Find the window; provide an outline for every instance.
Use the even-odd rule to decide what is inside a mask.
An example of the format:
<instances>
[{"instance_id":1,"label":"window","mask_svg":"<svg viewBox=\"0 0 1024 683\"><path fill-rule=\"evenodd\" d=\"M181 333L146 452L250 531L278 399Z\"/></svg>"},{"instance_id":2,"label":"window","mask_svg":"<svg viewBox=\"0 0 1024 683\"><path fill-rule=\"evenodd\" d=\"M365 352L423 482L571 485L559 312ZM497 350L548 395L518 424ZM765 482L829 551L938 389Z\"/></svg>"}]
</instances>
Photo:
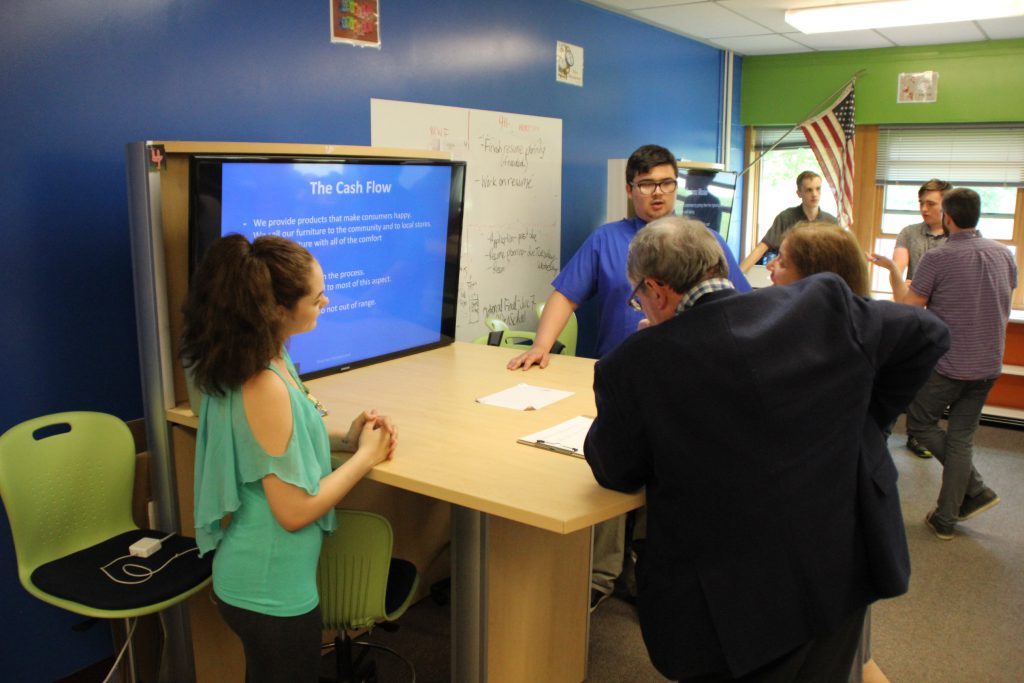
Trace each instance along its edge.
<instances>
[{"instance_id":1,"label":"window","mask_svg":"<svg viewBox=\"0 0 1024 683\"><path fill-rule=\"evenodd\" d=\"M879 132L877 155L876 181L882 192L882 209L880 225L873 242L876 253L891 255L895 247L895 238L906 225L921 222L917 193L920 185L932 178L939 178L961 187L970 187L981 196L982 214L978 227L984 236L1004 243L1015 255L1024 233L1024 226L1016 226L1015 221L1024 185L1024 126L917 126L912 127L882 127ZM873 274L873 288L880 293L892 293L885 272L876 268Z\"/></svg>"},{"instance_id":2,"label":"window","mask_svg":"<svg viewBox=\"0 0 1024 683\"><path fill-rule=\"evenodd\" d=\"M972 188L981 196L982 214L978 227L986 238L1010 242L1013 238L1014 216L1017 188L980 186L952 181L954 185ZM897 234L907 225L921 222L918 201L919 185L884 185L884 204L880 231L884 234Z\"/></svg>"},{"instance_id":3,"label":"window","mask_svg":"<svg viewBox=\"0 0 1024 683\"><path fill-rule=\"evenodd\" d=\"M783 210L800 203L796 193L795 179L802 171L810 170L821 175L821 170L802 132L798 129L758 128L755 135L755 157L776 144L775 148L765 154L758 163L758 173L755 232L757 239L751 241L751 245L759 241L769 229L776 215ZM836 215L836 201L827 184L823 183L819 209L831 214Z\"/></svg>"},{"instance_id":4,"label":"window","mask_svg":"<svg viewBox=\"0 0 1024 683\"><path fill-rule=\"evenodd\" d=\"M921 222L917 194L920 185L935 177L978 191L982 202L981 233L1006 245L1016 259L1019 274L1024 274L1024 124L995 125L858 126L858 136L864 135L858 152L878 161L875 169L857 164L858 192L854 197L858 238L876 253L893 255L897 234L908 224ZM801 130L780 127L749 127L746 141L750 167L744 216L744 253L748 253L766 233L778 211L796 204L794 179L802 170L820 171ZM878 297L891 296L887 274L872 268L873 289ZM836 202L827 185L822 192L821 209L835 215ZM1013 299L1014 309L1024 309L1024 286L1018 286ZM868 190L874 180L874 192Z\"/></svg>"}]
</instances>

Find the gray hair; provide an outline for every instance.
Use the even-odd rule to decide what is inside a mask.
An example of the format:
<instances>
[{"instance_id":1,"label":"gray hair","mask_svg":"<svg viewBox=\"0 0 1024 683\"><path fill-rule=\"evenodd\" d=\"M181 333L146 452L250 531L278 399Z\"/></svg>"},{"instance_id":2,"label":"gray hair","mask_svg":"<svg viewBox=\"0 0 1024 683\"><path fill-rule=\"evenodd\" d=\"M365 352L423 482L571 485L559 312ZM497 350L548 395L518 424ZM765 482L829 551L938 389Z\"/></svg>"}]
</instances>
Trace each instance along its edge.
<instances>
[{"instance_id":1,"label":"gray hair","mask_svg":"<svg viewBox=\"0 0 1024 683\"><path fill-rule=\"evenodd\" d=\"M627 276L635 284L647 276L670 286L676 292L683 293L708 277L725 277L728 273L728 265L722 248L712 233L702 222L693 219L670 215L653 221L636 233L631 242L627 258Z\"/></svg>"}]
</instances>

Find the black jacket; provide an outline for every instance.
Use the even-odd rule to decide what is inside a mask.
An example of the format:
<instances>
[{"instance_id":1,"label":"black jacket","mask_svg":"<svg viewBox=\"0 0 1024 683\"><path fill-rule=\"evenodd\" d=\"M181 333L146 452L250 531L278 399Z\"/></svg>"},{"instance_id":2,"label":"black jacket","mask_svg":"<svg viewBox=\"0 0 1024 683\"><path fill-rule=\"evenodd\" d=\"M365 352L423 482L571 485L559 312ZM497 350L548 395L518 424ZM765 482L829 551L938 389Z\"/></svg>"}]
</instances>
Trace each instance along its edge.
<instances>
[{"instance_id":1,"label":"black jacket","mask_svg":"<svg viewBox=\"0 0 1024 683\"><path fill-rule=\"evenodd\" d=\"M856 609L906 591L910 567L896 484L897 473L880 431L906 407L949 344L947 327L924 309L856 297L836 275L820 274L785 287L773 287L746 294L720 291L703 296L691 310L631 336L596 365L594 383L598 413L585 445L585 454L600 485L627 492L647 486L648 538L638 570L638 606L642 632L654 665L673 680L715 671L743 675L834 629Z\"/></svg>"}]
</instances>

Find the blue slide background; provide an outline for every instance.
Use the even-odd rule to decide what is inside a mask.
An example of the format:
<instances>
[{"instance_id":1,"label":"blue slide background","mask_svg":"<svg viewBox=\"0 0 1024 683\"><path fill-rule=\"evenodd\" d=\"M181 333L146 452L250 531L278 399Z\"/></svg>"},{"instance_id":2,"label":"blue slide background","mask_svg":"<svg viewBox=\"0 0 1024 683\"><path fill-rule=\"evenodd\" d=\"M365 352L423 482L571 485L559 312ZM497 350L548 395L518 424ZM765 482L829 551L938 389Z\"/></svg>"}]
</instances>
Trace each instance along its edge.
<instances>
[{"instance_id":1,"label":"blue slide background","mask_svg":"<svg viewBox=\"0 0 1024 683\"><path fill-rule=\"evenodd\" d=\"M311 251L324 270L329 304L321 314L316 330L293 338L288 348L301 374L316 372L439 341L441 334L441 316L451 177L450 166L343 163L223 163L222 234L237 232L247 235L278 234L301 243ZM335 189L341 183L355 190L347 194L314 193L313 182ZM302 218L328 217L326 222L297 225ZM425 222L429 227L408 227ZM273 224L294 219L295 223Z\"/></svg>"}]
</instances>

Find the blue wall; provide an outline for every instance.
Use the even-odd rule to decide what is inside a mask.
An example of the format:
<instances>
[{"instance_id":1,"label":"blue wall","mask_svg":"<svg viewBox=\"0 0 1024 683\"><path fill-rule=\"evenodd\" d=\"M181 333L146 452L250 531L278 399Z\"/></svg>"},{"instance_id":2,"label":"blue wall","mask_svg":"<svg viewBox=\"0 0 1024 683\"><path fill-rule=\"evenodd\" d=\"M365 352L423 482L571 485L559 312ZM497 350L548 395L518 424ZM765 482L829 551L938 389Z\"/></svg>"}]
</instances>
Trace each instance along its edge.
<instances>
[{"instance_id":1,"label":"blue wall","mask_svg":"<svg viewBox=\"0 0 1024 683\"><path fill-rule=\"evenodd\" d=\"M606 158L625 157L640 144L657 142L690 159L717 161L721 51L571 0L520 0L516 2L382 0L382 50L328 43L328 2L137 0L78 1L5 0L0 27L0 119L3 123L0 162L0 316L7 330L0 368L6 385L0 412L0 432L29 417L62 410L100 410L131 420L142 416L134 316L123 161L125 143L145 139L260 141L369 145L369 99L375 97L540 115L563 119L562 255L566 260L604 216ZM103 625L84 634L69 631L80 619L32 600L18 585L6 517L0 523L0 604L4 605L0 646L0 671L13 680L52 680L109 655L109 632ZM556 39L585 48L585 88L557 84L553 78ZM592 315L584 312L581 351L593 349Z\"/></svg>"}]
</instances>

